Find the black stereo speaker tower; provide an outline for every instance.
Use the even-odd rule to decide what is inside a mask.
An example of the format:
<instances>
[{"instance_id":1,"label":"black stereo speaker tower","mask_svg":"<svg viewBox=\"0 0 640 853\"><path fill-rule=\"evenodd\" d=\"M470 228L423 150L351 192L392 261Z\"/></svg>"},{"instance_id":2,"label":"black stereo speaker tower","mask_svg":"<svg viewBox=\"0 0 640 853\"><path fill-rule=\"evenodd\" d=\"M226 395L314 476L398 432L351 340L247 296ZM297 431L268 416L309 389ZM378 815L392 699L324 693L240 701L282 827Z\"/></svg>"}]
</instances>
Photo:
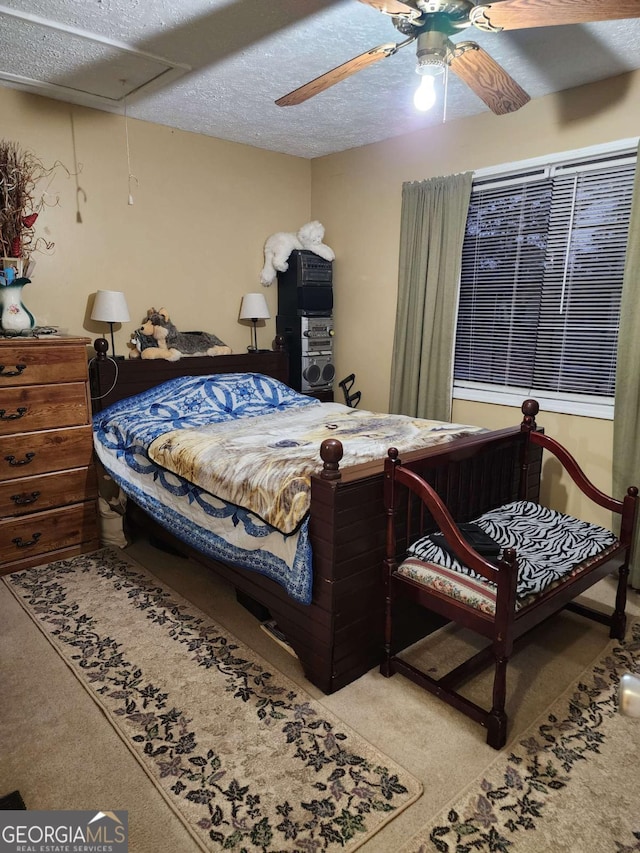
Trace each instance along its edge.
<instances>
[{"instance_id":1,"label":"black stereo speaker tower","mask_svg":"<svg viewBox=\"0 0 640 853\"><path fill-rule=\"evenodd\" d=\"M276 320L276 332L284 337L289 357L289 381L294 389L326 399L331 399L335 374L333 362L333 329L332 312L333 308L332 263L307 250L294 250L289 257L287 271L278 273L278 314Z\"/></svg>"},{"instance_id":2,"label":"black stereo speaker tower","mask_svg":"<svg viewBox=\"0 0 640 853\"><path fill-rule=\"evenodd\" d=\"M289 257L287 271L278 273L278 314L286 317L320 315L331 316L333 308L332 263L307 250L294 250Z\"/></svg>"}]
</instances>

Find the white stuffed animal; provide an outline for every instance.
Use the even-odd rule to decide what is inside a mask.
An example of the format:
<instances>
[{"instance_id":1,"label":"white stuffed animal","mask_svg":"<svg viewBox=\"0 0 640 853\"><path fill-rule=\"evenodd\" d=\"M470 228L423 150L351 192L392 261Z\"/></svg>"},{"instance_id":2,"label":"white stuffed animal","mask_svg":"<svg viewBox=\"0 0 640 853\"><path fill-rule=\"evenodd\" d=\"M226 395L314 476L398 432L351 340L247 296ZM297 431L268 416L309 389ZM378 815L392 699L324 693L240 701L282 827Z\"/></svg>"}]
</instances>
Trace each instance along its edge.
<instances>
[{"instance_id":1,"label":"white stuffed animal","mask_svg":"<svg viewBox=\"0 0 640 853\"><path fill-rule=\"evenodd\" d=\"M327 245L323 243L323 239L325 231L324 226L318 221L312 221L302 226L297 233L283 232L277 232L268 237L265 243L264 250L265 263L260 276L261 283L265 286L271 285L276 278L278 272L285 272L288 268L288 258L293 250L309 250L328 261L333 261L335 257L334 251Z\"/></svg>"}]
</instances>

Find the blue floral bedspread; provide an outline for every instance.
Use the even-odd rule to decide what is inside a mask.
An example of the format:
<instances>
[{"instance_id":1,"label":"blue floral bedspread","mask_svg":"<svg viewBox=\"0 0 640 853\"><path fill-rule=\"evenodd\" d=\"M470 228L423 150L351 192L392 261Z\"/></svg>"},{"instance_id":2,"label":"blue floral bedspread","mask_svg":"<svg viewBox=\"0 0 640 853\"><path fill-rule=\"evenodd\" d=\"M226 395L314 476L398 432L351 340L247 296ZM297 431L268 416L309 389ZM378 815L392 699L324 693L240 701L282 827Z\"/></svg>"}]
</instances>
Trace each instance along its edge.
<instances>
[{"instance_id":1,"label":"blue floral bedspread","mask_svg":"<svg viewBox=\"0 0 640 853\"><path fill-rule=\"evenodd\" d=\"M119 402L95 415L93 422L96 453L107 471L129 497L178 538L210 557L266 575L283 586L292 598L306 604L312 602L312 558L306 521L291 536L286 536L246 510L213 496L203 489L153 463L148 457L147 446L157 436L180 425L190 427L280 412L293 408L320 405L317 400L297 393L278 381L259 374L230 374L205 377L181 377Z\"/></svg>"}]
</instances>

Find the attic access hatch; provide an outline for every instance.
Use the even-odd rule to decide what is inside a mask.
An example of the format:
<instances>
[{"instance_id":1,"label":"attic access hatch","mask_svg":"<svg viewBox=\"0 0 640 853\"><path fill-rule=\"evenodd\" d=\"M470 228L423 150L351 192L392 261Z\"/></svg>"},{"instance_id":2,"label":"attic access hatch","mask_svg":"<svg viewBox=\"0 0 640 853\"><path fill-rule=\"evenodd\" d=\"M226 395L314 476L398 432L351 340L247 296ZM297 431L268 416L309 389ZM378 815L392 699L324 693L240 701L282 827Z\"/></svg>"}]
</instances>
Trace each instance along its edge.
<instances>
[{"instance_id":1,"label":"attic access hatch","mask_svg":"<svg viewBox=\"0 0 640 853\"><path fill-rule=\"evenodd\" d=\"M141 51L132 46L0 5L0 43L12 46L0 55L0 84L72 103L105 110L121 107L126 98L143 91L151 91L180 77L190 70L189 66ZM34 55L33 44L39 45L39 50Z\"/></svg>"}]
</instances>

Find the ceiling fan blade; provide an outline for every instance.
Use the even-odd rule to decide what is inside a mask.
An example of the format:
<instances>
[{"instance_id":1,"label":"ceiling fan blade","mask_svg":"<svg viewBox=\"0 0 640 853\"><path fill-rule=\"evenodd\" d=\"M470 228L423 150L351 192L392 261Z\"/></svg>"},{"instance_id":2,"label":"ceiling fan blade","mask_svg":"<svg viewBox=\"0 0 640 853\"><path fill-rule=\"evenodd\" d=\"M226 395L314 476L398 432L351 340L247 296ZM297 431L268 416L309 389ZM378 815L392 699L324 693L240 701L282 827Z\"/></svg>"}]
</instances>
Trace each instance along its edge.
<instances>
[{"instance_id":1,"label":"ceiling fan blade","mask_svg":"<svg viewBox=\"0 0 640 853\"><path fill-rule=\"evenodd\" d=\"M497 31L623 19L640 18L640 2L636 0L572 0L501 0L501 2L479 5L472 9L469 16L472 24L482 30Z\"/></svg>"},{"instance_id":2,"label":"ceiling fan blade","mask_svg":"<svg viewBox=\"0 0 640 853\"><path fill-rule=\"evenodd\" d=\"M530 97L519 85L490 55L474 42L467 41L452 45L447 57L447 62L452 71L466 83L495 114L501 115L516 111L529 102Z\"/></svg>"},{"instance_id":3,"label":"ceiling fan blade","mask_svg":"<svg viewBox=\"0 0 640 853\"><path fill-rule=\"evenodd\" d=\"M361 0L359 1L389 15L400 16L414 18L420 17L420 12L400 0Z\"/></svg>"},{"instance_id":4,"label":"ceiling fan blade","mask_svg":"<svg viewBox=\"0 0 640 853\"><path fill-rule=\"evenodd\" d=\"M389 43L381 45L348 61L307 83L275 101L276 105L281 106L297 105L378 61L395 53L399 47L409 42L404 42L400 45L393 43Z\"/></svg>"}]
</instances>

